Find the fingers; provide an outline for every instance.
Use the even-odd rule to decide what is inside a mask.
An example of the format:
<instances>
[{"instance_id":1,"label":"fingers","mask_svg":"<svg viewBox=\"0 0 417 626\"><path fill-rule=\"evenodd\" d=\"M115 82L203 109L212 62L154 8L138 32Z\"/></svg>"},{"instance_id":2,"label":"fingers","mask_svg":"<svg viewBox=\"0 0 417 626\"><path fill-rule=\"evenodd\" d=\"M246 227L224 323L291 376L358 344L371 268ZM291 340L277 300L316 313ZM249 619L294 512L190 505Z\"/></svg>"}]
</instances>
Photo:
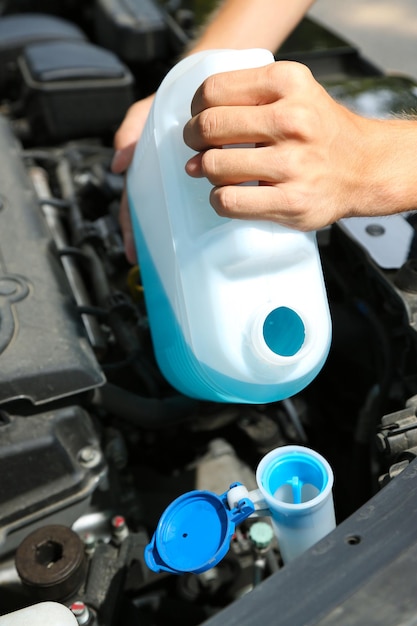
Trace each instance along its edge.
<instances>
[{"instance_id":1,"label":"fingers","mask_svg":"<svg viewBox=\"0 0 417 626\"><path fill-rule=\"evenodd\" d=\"M276 221L288 226L294 226L294 222L302 222L302 216L295 217L293 213L284 209L280 210L280 206L284 207L288 205L288 201L285 190L282 186L278 187L267 186L257 187L222 186L224 187L215 187L212 191L210 197L210 202L217 213L222 217L257 220L256 219Z\"/></svg>"},{"instance_id":2,"label":"fingers","mask_svg":"<svg viewBox=\"0 0 417 626\"><path fill-rule=\"evenodd\" d=\"M213 107L203 111L192 118L184 127L183 135L185 143L194 150L200 151L210 147L221 147L226 144L241 144L254 143L261 144L270 142L273 122L268 106L251 107L247 106L225 107Z\"/></svg>"},{"instance_id":3,"label":"fingers","mask_svg":"<svg viewBox=\"0 0 417 626\"><path fill-rule=\"evenodd\" d=\"M154 98L152 95L135 103L129 108L123 121L116 133L114 139L114 144L115 152L111 166L112 171L117 174L123 173L129 166L132 160L136 144L141 135Z\"/></svg>"},{"instance_id":4,"label":"fingers","mask_svg":"<svg viewBox=\"0 0 417 626\"><path fill-rule=\"evenodd\" d=\"M117 150L114 154L111 164L111 169L114 174L121 174L125 172L128 168L133 158L136 142L132 142L123 149Z\"/></svg>"},{"instance_id":5,"label":"fingers","mask_svg":"<svg viewBox=\"0 0 417 626\"><path fill-rule=\"evenodd\" d=\"M305 204L305 197L299 193L295 193L290 184L283 184L277 185L266 185L249 187L231 186L215 187L211 192L210 201L217 214L223 217L252 220L264 220L276 222L286 227L302 231L310 231L331 223L333 219L333 214L327 211L326 207L317 205L317 210L311 211Z\"/></svg>"},{"instance_id":6,"label":"fingers","mask_svg":"<svg viewBox=\"0 0 417 626\"><path fill-rule=\"evenodd\" d=\"M194 150L199 151L230 144L254 143L264 145L269 145L280 140L311 132L317 120L315 101L331 98L314 79L309 69L298 63L278 62L263 68L231 72L215 75L206 80L196 93L193 109L193 116L184 127L183 135L185 143Z\"/></svg>"},{"instance_id":7,"label":"fingers","mask_svg":"<svg viewBox=\"0 0 417 626\"><path fill-rule=\"evenodd\" d=\"M126 257L129 263L134 264L136 263L136 252L132 226L129 209L126 191L124 191L122 197L119 210L119 222L123 237Z\"/></svg>"},{"instance_id":8,"label":"fingers","mask_svg":"<svg viewBox=\"0 0 417 626\"><path fill-rule=\"evenodd\" d=\"M239 184L255 181L266 183L284 182L293 168L294 156L287 146L282 146L280 150L265 147L221 149L212 149L197 155L188 161L186 165L186 172L194 178L205 177L215 186Z\"/></svg>"},{"instance_id":9,"label":"fingers","mask_svg":"<svg viewBox=\"0 0 417 626\"><path fill-rule=\"evenodd\" d=\"M115 153L111 165L111 170L116 174L123 174L128 168L133 158L136 145L142 133L148 115L154 99L154 95L150 96L135 103L130 107L121 125L115 135L114 140ZM124 242L126 258L133 265L136 261L136 252L131 221L130 216L126 191L124 191L121 200L119 211L119 222L121 229Z\"/></svg>"},{"instance_id":10,"label":"fingers","mask_svg":"<svg viewBox=\"0 0 417 626\"><path fill-rule=\"evenodd\" d=\"M313 80L310 70L301 63L279 61L259 68L220 73L210 77L197 89L192 102L191 111L193 116L208 108L223 106L257 106L270 103L285 96L288 92L300 89Z\"/></svg>"}]
</instances>

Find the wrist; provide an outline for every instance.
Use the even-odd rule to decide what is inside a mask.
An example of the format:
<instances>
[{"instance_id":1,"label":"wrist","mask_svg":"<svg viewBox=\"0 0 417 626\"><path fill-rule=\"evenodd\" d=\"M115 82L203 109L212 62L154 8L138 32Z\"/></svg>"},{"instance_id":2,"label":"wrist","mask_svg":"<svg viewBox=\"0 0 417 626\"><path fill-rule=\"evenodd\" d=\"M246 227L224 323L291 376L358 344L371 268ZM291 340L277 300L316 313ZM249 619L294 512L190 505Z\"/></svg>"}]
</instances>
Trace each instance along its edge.
<instances>
[{"instance_id":1,"label":"wrist","mask_svg":"<svg viewBox=\"0 0 417 626\"><path fill-rule=\"evenodd\" d=\"M417 206L417 121L404 119L396 120L366 120L362 130L364 139L363 146L361 181L358 185L360 196L357 215L388 215L405 211L415 210Z\"/></svg>"}]
</instances>

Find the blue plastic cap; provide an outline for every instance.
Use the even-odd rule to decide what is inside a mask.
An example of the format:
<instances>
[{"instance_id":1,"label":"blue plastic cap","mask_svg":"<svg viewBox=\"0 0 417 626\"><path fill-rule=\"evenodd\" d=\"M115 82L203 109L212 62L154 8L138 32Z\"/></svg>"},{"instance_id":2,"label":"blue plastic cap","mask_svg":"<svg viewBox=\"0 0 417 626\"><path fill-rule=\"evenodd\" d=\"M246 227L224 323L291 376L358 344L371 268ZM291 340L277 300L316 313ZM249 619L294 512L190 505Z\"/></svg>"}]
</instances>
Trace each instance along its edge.
<instances>
[{"instance_id":1,"label":"blue plastic cap","mask_svg":"<svg viewBox=\"0 0 417 626\"><path fill-rule=\"evenodd\" d=\"M151 541L145 549L145 561L149 568L156 572L166 571L171 573L180 574L188 572L197 574L205 571L217 565L227 553L236 525L251 515L254 511L254 505L250 500L244 499L240 500L234 509L230 509L227 502L227 491L220 496L208 491L195 490L184 494L171 503L163 513Z\"/></svg>"}]
</instances>

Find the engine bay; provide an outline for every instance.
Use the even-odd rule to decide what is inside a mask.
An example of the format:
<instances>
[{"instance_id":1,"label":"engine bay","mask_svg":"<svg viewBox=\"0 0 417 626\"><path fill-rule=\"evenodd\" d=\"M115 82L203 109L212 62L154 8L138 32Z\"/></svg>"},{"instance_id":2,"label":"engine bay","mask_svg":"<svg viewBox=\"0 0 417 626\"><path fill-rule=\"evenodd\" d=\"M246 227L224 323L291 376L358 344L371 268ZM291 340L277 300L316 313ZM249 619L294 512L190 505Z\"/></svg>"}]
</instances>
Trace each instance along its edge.
<instances>
[{"instance_id":1,"label":"engine bay","mask_svg":"<svg viewBox=\"0 0 417 626\"><path fill-rule=\"evenodd\" d=\"M372 504L374 498L392 486L416 457L417 357L417 280L414 215L357 223L346 220L317 234L333 324L333 338L328 360L319 375L303 392L289 399L266 405L243 405L200 402L177 393L161 376L153 352L139 267L127 263L117 216L125 179L110 172L114 134L130 103L153 92L182 51L208 7L203 3L85 0L40 1L6 0L0 3L0 382L0 594L2 615L49 600L69 606L79 623L99 626L144 625L257 624L256 591L284 576L289 586L292 567L284 565L276 541L262 550L251 537L251 519L238 526L225 559L204 574L155 574L146 567L143 554L164 509L179 495L196 488L221 494L237 480L255 489L255 469L261 457L276 447L297 443L314 449L327 459L335 474L334 498L338 525ZM335 98L366 115L389 116L416 110L417 86L404 76L387 76L363 59L354 47L306 18L275 57L305 62ZM319 623L310 619L285 621L281 624ZM360 536L349 534L348 545L360 544Z\"/></svg>"}]
</instances>

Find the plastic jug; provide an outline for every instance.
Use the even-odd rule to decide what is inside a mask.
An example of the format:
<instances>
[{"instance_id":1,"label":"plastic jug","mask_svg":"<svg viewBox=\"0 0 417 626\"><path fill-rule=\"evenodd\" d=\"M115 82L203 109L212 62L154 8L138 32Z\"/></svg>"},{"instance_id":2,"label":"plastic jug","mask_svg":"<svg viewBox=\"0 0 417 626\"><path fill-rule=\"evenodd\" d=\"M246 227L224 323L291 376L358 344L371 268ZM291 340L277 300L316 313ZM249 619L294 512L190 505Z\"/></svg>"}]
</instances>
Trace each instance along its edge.
<instances>
[{"instance_id":1,"label":"plastic jug","mask_svg":"<svg viewBox=\"0 0 417 626\"><path fill-rule=\"evenodd\" d=\"M171 385L186 395L205 400L245 403L268 403L292 396L308 385L320 371L328 354L331 335L331 324L315 233L302 233L271 222L234 220L217 216L209 203L210 183L205 179L193 179L185 173L184 164L194 153L183 142L183 127L190 117L190 105L196 89L210 74L239 69L259 67L274 62L273 54L263 49L247 50L221 50L201 52L184 59L171 70L160 85L127 176L127 187L135 239L154 349L160 369Z\"/></svg>"}]
</instances>

